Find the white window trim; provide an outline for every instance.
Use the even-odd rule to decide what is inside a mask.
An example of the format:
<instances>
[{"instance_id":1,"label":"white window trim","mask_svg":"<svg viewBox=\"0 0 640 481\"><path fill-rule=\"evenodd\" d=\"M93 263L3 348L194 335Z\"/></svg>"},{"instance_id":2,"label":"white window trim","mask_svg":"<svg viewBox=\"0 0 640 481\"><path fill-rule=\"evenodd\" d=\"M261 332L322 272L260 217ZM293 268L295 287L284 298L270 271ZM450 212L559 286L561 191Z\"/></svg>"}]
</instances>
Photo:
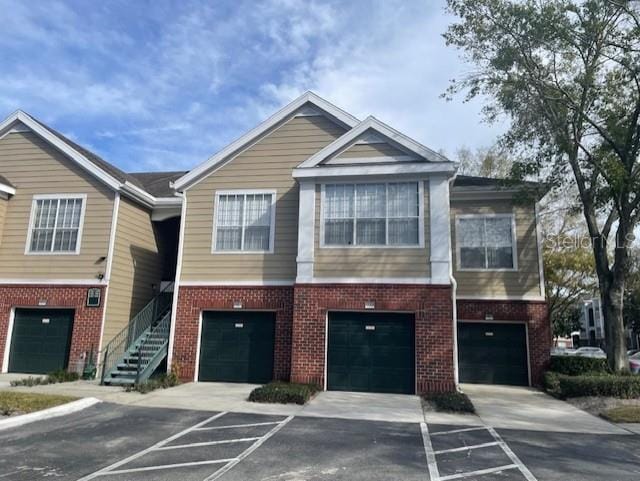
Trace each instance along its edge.
<instances>
[{"instance_id":1,"label":"white window trim","mask_svg":"<svg viewBox=\"0 0 640 481\"><path fill-rule=\"evenodd\" d=\"M256 254L273 254L275 249L275 227L277 195L276 189L238 189L234 190L221 190L215 192L213 222L213 227L211 253L218 255L233 255ZM250 195L253 194L268 194L272 195L269 240L269 250L250 251L244 250L217 250L216 246L217 224L219 200L220 196L229 195Z\"/></svg>"},{"instance_id":2,"label":"white window trim","mask_svg":"<svg viewBox=\"0 0 640 481\"><path fill-rule=\"evenodd\" d=\"M394 181L334 181L321 184L320 214L319 247L323 249L423 249L425 246L425 240L424 223L425 219L424 204L424 180L400 180ZM346 184L352 185L373 184L382 184L386 185L395 183L417 183L419 200L418 211L418 244L410 245L326 245L324 236L325 224L324 205L325 207L325 189L326 185ZM356 231L354 222L354 236ZM386 234L388 242L388 228ZM388 201L385 206L388 208Z\"/></svg>"},{"instance_id":3,"label":"white window trim","mask_svg":"<svg viewBox=\"0 0 640 481\"><path fill-rule=\"evenodd\" d=\"M456 215L455 225L456 261L456 270L462 272L514 272L518 270L518 253L515 215L511 213L506 214L464 214ZM460 243L458 234L460 230L459 225L460 219L472 219L475 218L511 218L512 250L513 268L465 268L461 267Z\"/></svg>"},{"instance_id":4,"label":"white window trim","mask_svg":"<svg viewBox=\"0 0 640 481\"><path fill-rule=\"evenodd\" d=\"M87 194L81 193L76 194L38 194L33 196L25 248L25 255L36 256L79 255L80 254L87 200ZM78 199L82 199L82 204L78 232L78 237L75 251L31 251L30 249L34 226L37 201L41 200L62 199Z\"/></svg>"}]
</instances>

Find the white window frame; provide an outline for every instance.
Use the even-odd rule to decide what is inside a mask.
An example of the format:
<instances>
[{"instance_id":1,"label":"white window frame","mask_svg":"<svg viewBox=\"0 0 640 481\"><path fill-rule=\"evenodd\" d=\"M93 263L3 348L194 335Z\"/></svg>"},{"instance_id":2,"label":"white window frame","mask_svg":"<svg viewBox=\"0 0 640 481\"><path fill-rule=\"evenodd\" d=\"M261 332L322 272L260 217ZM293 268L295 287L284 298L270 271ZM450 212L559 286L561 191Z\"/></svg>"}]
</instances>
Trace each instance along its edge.
<instances>
[{"instance_id":1,"label":"white window frame","mask_svg":"<svg viewBox=\"0 0 640 481\"><path fill-rule=\"evenodd\" d=\"M425 246L425 232L424 224L425 220L424 205L424 180L412 180L399 179L394 181L334 181L321 184L320 214L319 243L319 247L325 249L423 249ZM386 214L385 218L387 223L385 245L358 245L354 244L348 245L329 245L325 244L325 191L326 185L332 185L345 184L349 185L384 184L388 193L388 184L396 184L399 183L418 183L418 244L398 245L388 245L388 237L389 233L388 224L388 202L386 202ZM356 223L354 220L354 241L356 236Z\"/></svg>"},{"instance_id":2,"label":"white window frame","mask_svg":"<svg viewBox=\"0 0 640 481\"><path fill-rule=\"evenodd\" d=\"M25 255L37 256L66 255L79 255L81 250L81 245L87 200L87 194L83 193L73 194L70 193L66 194L38 194L33 196L32 201L27 237L25 248ZM37 201L42 200L62 200L64 199L81 199L82 203L80 217L76 247L75 251L31 251L31 244L37 206ZM52 241L52 249L55 241L55 226L54 228L54 238ZM55 213L57 218L58 212Z\"/></svg>"},{"instance_id":3,"label":"white window frame","mask_svg":"<svg viewBox=\"0 0 640 481\"><path fill-rule=\"evenodd\" d=\"M273 189L239 189L235 190L221 190L215 192L214 203L213 227L211 253L218 255L268 254L273 254L275 249L275 227L277 195L277 190ZM251 195L253 194L270 194L272 198L270 213L269 250L254 250L250 251L246 250L216 250L217 225L219 200L221 196L232 195ZM242 227L243 237L245 227L244 223Z\"/></svg>"},{"instance_id":4,"label":"white window frame","mask_svg":"<svg viewBox=\"0 0 640 481\"><path fill-rule=\"evenodd\" d=\"M464 214L456 215L455 220L455 224L456 234L455 238L456 248L456 270L463 272L514 272L518 270L518 252L516 230L516 224L515 215L511 213L502 213L500 214ZM485 219L488 218L509 218L511 222L512 252L512 268L463 268L461 265L461 246L459 241L460 223L460 219L477 219L479 218Z\"/></svg>"}]
</instances>

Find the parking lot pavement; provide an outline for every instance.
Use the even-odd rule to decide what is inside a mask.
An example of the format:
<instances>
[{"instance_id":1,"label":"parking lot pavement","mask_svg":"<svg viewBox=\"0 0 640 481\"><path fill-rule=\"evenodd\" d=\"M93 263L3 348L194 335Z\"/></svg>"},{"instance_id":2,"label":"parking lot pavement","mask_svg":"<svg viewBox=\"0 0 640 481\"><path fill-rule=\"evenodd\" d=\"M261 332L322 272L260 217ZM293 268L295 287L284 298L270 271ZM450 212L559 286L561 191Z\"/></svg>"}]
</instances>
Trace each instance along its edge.
<instances>
[{"instance_id":1,"label":"parking lot pavement","mask_svg":"<svg viewBox=\"0 0 640 481\"><path fill-rule=\"evenodd\" d=\"M0 433L0 481L35 481L47 478L63 481L273 481L524 481L637 481L640 477L640 437L636 435L593 435L495 429L487 426L446 425L226 412L219 413L112 405L105 402L73 415L35 423Z\"/></svg>"}]
</instances>

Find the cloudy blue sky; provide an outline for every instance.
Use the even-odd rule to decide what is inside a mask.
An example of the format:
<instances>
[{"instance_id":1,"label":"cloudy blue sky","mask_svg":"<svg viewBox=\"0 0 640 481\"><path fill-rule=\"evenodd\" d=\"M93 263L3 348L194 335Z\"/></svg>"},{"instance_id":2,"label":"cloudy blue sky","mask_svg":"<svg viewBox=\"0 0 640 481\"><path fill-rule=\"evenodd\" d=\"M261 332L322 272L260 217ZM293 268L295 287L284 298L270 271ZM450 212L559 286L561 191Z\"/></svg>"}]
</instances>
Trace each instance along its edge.
<instances>
[{"instance_id":1,"label":"cloudy blue sky","mask_svg":"<svg viewBox=\"0 0 640 481\"><path fill-rule=\"evenodd\" d=\"M464 104L461 98L449 103L439 97L451 80L470 71L459 59L456 51L445 46L441 35L449 21L439 0L324 1L281 0L153 1L110 0L101 2L0 0L3 34L0 39L0 113L2 117L21 107L127 171L188 169L202 161L304 91L311 90L362 119L371 114L436 150L452 154L461 146L477 147L492 144L501 127L482 124L479 103Z\"/></svg>"}]
</instances>

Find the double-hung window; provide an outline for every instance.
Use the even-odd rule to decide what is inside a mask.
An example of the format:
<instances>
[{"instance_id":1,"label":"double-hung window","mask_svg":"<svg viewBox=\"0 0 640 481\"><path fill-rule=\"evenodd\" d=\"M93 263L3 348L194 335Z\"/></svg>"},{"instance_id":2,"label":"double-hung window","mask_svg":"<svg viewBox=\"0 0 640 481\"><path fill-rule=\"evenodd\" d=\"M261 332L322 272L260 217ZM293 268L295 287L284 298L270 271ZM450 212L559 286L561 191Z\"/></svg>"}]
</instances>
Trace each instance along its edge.
<instances>
[{"instance_id":1,"label":"double-hung window","mask_svg":"<svg viewBox=\"0 0 640 481\"><path fill-rule=\"evenodd\" d=\"M516 269L516 252L514 228L514 219L511 214L505 215L482 215L458 216L457 221L458 269L481 270L507 270Z\"/></svg>"},{"instance_id":2,"label":"double-hung window","mask_svg":"<svg viewBox=\"0 0 640 481\"><path fill-rule=\"evenodd\" d=\"M419 246L422 241L420 234L421 216L420 190L418 182L402 182L398 183L332 184L324 185L323 224L323 246L403 246L412 247Z\"/></svg>"},{"instance_id":3,"label":"double-hung window","mask_svg":"<svg viewBox=\"0 0 640 481\"><path fill-rule=\"evenodd\" d=\"M214 233L214 252L273 252L274 242L275 196L275 192L258 191L244 192L226 192L217 194Z\"/></svg>"},{"instance_id":4,"label":"double-hung window","mask_svg":"<svg viewBox=\"0 0 640 481\"><path fill-rule=\"evenodd\" d=\"M51 195L35 196L33 200L30 222L30 227L27 244L27 253L42 254L79 254L80 243L86 198L84 194L52 196Z\"/></svg>"}]
</instances>

